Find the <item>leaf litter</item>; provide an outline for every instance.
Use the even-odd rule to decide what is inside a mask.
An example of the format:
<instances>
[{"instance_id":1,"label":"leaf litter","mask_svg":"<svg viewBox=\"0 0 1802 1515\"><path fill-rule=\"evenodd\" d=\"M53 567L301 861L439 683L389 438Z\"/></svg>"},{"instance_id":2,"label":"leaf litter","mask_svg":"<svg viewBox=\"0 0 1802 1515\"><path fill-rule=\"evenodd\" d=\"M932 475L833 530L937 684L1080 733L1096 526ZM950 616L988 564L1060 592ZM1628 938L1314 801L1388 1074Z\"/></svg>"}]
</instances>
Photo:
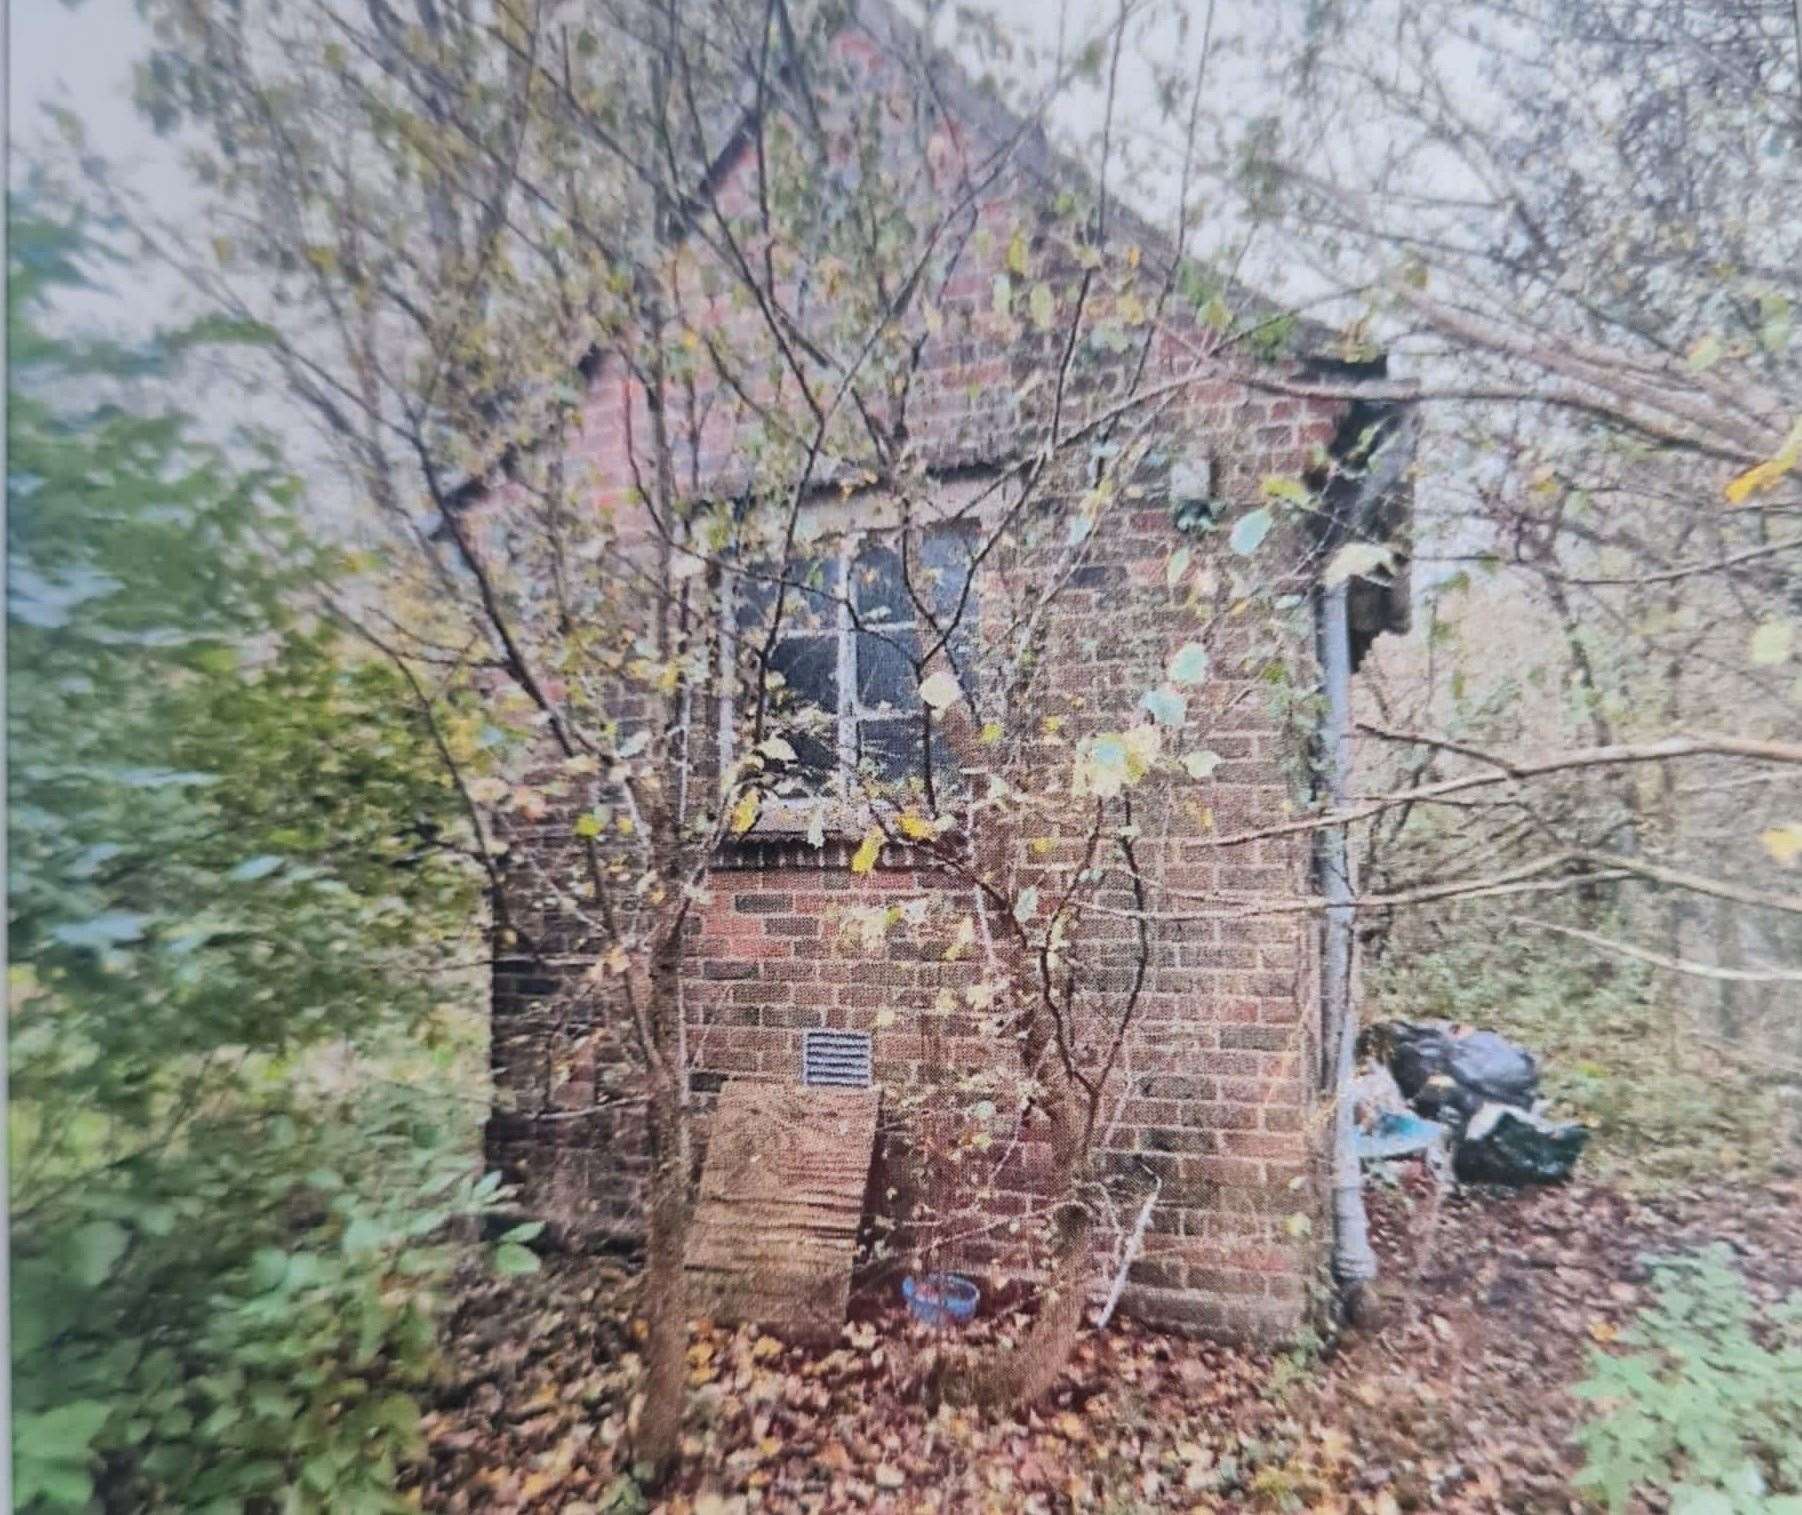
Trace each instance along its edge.
<instances>
[{"instance_id":1,"label":"leaf litter","mask_svg":"<svg viewBox=\"0 0 1802 1515\"><path fill-rule=\"evenodd\" d=\"M1401 1512L1569 1512L1586 1508L1567 1488L1578 1459L1568 1440L1582 1408L1566 1391L1644 1300L1648 1256L1729 1244L1755 1296L1772 1299L1802 1284L1802 1183L1679 1191L1648 1200L1590 1184L1514 1192L1466 1189L1450 1197L1433 1226L1424 1187L1413 1179L1371 1192L1373 1228L1386 1271L1381 1323L1305 1349L1232 1347L1151 1329L1125 1318L1084 1337L1053 1395L1013 1417L938 1404L933 1389L966 1357L1015 1338L1028 1320L1019 1291L1005 1291L962 1333L938 1335L905 1314L892 1281L860 1291L841 1342L830 1351L791 1347L763 1331L694 1322L688 1356L691 1401L678 1474L652 1499L631 1477L629 1446L643 1324L632 1317L632 1276L608 1257L551 1257L540 1273L498 1278L471 1270L459 1277L436 1397L424 1422L427 1449L408 1499L431 1511L546 1511L569 1515L740 1515L752 1511L902 1515L1261 1510L1397 1515Z\"/></svg>"}]
</instances>

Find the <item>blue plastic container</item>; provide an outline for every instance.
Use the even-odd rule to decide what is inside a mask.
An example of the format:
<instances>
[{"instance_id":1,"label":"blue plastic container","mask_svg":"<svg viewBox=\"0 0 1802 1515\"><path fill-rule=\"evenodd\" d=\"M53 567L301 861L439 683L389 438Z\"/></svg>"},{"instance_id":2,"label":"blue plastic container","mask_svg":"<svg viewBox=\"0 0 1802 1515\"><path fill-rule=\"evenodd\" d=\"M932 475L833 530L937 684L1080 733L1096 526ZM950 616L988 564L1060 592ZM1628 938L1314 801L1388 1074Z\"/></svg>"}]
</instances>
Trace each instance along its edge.
<instances>
[{"instance_id":1,"label":"blue plastic container","mask_svg":"<svg viewBox=\"0 0 1802 1515\"><path fill-rule=\"evenodd\" d=\"M910 1311L918 1319L929 1326L940 1327L963 1324L972 1318L980 1300L980 1289L973 1281L963 1276L949 1273L932 1273L920 1278L908 1277L902 1280L901 1289Z\"/></svg>"},{"instance_id":2,"label":"blue plastic container","mask_svg":"<svg viewBox=\"0 0 1802 1515\"><path fill-rule=\"evenodd\" d=\"M1426 1151L1449 1132L1446 1126L1411 1113L1392 1112L1382 1115L1373 1129L1356 1133L1354 1143L1358 1156L1367 1160L1379 1160L1413 1155Z\"/></svg>"}]
</instances>

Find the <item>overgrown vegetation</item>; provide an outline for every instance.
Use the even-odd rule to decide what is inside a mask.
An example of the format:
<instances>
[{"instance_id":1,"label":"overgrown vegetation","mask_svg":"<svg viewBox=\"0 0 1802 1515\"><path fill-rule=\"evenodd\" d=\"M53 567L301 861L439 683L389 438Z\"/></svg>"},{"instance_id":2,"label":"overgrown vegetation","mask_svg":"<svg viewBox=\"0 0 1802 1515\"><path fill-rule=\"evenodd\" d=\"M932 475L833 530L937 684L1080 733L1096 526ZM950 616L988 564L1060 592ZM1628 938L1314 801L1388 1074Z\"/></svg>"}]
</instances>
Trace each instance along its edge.
<instances>
[{"instance_id":1,"label":"overgrown vegetation","mask_svg":"<svg viewBox=\"0 0 1802 1515\"><path fill-rule=\"evenodd\" d=\"M174 355L53 342L28 317L47 287L78 277L66 232L22 224L12 347L15 1316L22 1500L32 1506L384 1508L410 1448L448 1222L495 1197L462 1156L460 1104L443 1096L445 957L472 920L471 857L489 868L503 954L589 957L547 1016L562 1034L508 1092L548 1146L641 1103L646 1137L640 1408L614 1428L641 1468L673 1469L696 1396L681 1278L699 1134L684 959L721 845L743 836L844 842L855 875L904 846L955 874L974 902L853 905L836 924L870 953L888 932L943 978L930 1002L878 1010L877 1030L965 1024L1019 1064L958 1077L946 1219L1003 1225L1051 1282L1030 1330L952 1384L990 1408L1054 1396L1077 1345L1099 1217L1118 1208L1105 1137L1153 969L1317 914L1323 902L1164 867L1319 826L1359 849L1360 927L1420 906L1370 978L1386 1013L1483 1022L1545 1054L1551 1093L1600 1128L1596 1157L1637 1183L1762 1172L1774 1156L1773 1094L1718 1047L1797 1066L1779 1009L1796 986L1802 817L1794 811L1802 449L1798 401L1793 6L1357 0L1216 14L1136 2L1067 58L1063 33L1016 129L971 154L959 114L990 115L922 48L832 51L839 3L244 8L144 0L157 43L139 78L150 122L179 130L204 203L147 204L95 169L96 194L181 273L317 431L379 556L359 630L389 661L364 663L295 607L327 563L295 522L296 488L269 454L197 444L180 419L107 403ZM1161 263L1124 204L1167 191L1114 131L1122 52L1158 10L1181 15L1145 92L1181 153L1174 247L1206 213L1308 267L1346 362L1257 376L1272 403L1340 401L1428 411L1419 534L1383 514L1289 583L1277 546L1336 517L1348 472L1264 473L1253 433L1224 420L1205 458L1157 461L1148 427L1178 388L1301 347L1292 318L1229 310L1232 288ZM1358 790L1246 833L1210 792L1247 676L1317 727L1304 614L1354 574L1375 589L1411 556L1485 559L1518 596L1387 690ZM1168 494L1178 461L1200 482L1162 572L1172 634L1131 675L1044 614L1119 517ZM1752 1463L1620 1431L1604 1480L1686 1485L1693 1510L1735 1508L1789 1477L1737 1405L1713 1407ZM1095 182L1014 223L993 214L1017 167L1034 180L1046 102L1084 75L1107 93ZM1208 1470L1173 1446L1140 1488L1300 1497L1262 1451ZM981 1186L1031 1116L1053 1153L1034 1225L1001 1213ZM878 745L853 670L866 654L910 713L906 764ZM942 383L923 353L980 339L1025 355L1005 376ZM834 625L829 703L784 670ZM1214 58L1252 57L1281 108L1253 110ZM986 598L980 649L965 583L983 561L1012 579ZM968 400L955 448L930 446L932 404ZM529 1224L502 1242L501 1269L533 1269ZM1200 1172L1223 1128L1158 1161ZM975 462L1002 470L956 502L943 485ZM754 194L720 193L732 157L755 159ZM1090 684L1129 694L1123 719L1087 703ZM1212 836L1174 836L1177 805ZM611 1039L623 1076L593 1078ZM568 818L568 848L532 845Z\"/></svg>"},{"instance_id":2,"label":"overgrown vegetation","mask_svg":"<svg viewBox=\"0 0 1802 1515\"><path fill-rule=\"evenodd\" d=\"M1802 1508L1802 1292L1765 1312L1757 1309L1723 1245L1694 1256L1669 1259L1655 1265L1656 1298L1618 1339L1637 1350L1623 1355L1596 1351L1590 1373L1574 1392L1597 1403L1598 1417L1577 1433L1587 1461L1574 1486L1603 1500L1611 1512L1625 1509L1635 1493L1655 1489L1667 1498L1673 1515L1792 1515Z\"/></svg>"},{"instance_id":3,"label":"overgrown vegetation","mask_svg":"<svg viewBox=\"0 0 1802 1515\"><path fill-rule=\"evenodd\" d=\"M1533 1048L1543 1061L1545 1093L1561 1110L1594 1126L1595 1139L1584 1160L1586 1173L1641 1188L1729 1175L1756 1179L1782 1154L1775 1092L1726 1047L1701 1038L1688 1011L1671 1009L1659 999L1657 974L1642 965L1601 963L1566 945L1512 934L1493 908L1480 902L1448 907L1431 919L1415 919L1380 959L1369 979L1373 1019L1441 1019L1498 1030Z\"/></svg>"},{"instance_id":4,"label":"overgrown vegetation","mask_svg":"<svg viewBox=\"0 0 1802 1515\"><path fill-rule=\"evenodd\" d=\"M414 1448L418 1409L411 1392L431 1361L433 1289L447 1262L446 1224L491 1198L499 1180L480 1178L441 1077L458 1053L440 1000L455 987L443 974L477 903L453 840L459 823L430 741L399 680L296 612L301 591L329 566L296 526L297 487L270 453L199 442L189 419L157 403L179 341L131 350L52 334L46 312L53 291L82 281L101 255L76 229L15 208L9 238L9 776L13 1425L18 1509L118 1509L374 1511L391 1507L397 1465ZM399 1050L405 1077L367 1077L370 1060Z\"/></svg>"}]
</instances>

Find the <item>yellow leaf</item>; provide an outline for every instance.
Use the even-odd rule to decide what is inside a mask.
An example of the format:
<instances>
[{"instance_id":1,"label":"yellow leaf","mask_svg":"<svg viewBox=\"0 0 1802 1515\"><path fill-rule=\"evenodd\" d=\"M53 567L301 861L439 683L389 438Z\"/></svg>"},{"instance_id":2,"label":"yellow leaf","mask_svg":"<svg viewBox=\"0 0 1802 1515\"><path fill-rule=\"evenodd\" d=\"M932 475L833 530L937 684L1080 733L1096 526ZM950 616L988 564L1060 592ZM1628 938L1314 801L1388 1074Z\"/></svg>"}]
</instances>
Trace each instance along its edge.
<instances>
[{"instance_id":1,"label":"yellow leaf","mask_svg":"<svg viewBox=\"0 0 1802 1515\"><path fill-rule=\"evenodd\" d=\"M542 1471L531 1473L520 1487L519 1496L525 1503L530 1504L543 1498L550 1490L563 1481L564 1475Z\"/></svg>"},{"instance_id":2,"label":"yellow leaf","mask_svg":"<svg viewBox=\"0 0 1802 1515\"><path fill-rule=\"evenodd\" d=\"M1128 778L1135 782L1155 763L1161 751L1162 741L1161 729L1155 726L1136 726L1125 732L1122 737L1126 752Z\"/></svg>"},{"instance_id":3,"label":"yellow leaf","mask_svg":"<svg viewBox=\"0 0 1802 1515\"><path fill-rule=\"evenodd\" d=\"M755 790L747 789L742 793L731 814L730 825L732 832L737 835L742 835L750 830L757 820L759 809L759 797Z\"/></svg>"},{"instance_id":4,"label":"yellow leaf","mask_svg":"<svg viewBox=\"0 0 1802 1515\"><path fill-rule=\"evenodd\" d=\"M853 873L858 874L868 873L873 869L879 857L883 842L883 832L878 828L871 827L866 833L860 845L851 860L850 866Z\"/></svg>"},{"instance_id":5,"label":"yellow leaf","mask_svg":"<svg viewBox=\"0 0 1802 1515\"><path fill-rule=\"evenodd\" d=\"M1727 499L1733 505L1743 504L1750 496L1776 483L1789 472L1794 463L1783 461L1780 457L1767 460L1742 473L1729 482L1724 491Z\"/></svg>"},{"instance_id":6,"label":"yellow leaf","mask_svg":"<svg viewBox=\"0 0 1802 1515\"><path fill-rule=\"evenodd\" d=\"M1802 418L1799 418L1781 447L1775 455L1738 475L1725 486L1724 493L1729 503L1736 506L1742 504L1753 495L1775 485L1802 462Z\"/></svg>"},{"instance_id":7,"label":"yellow leaf","mask_svg":"<svg viewBox=\"0 0 1802 1515\"><path fill-rule=\"evenodd\" d=\"M1781 865L1788 866L1802 856L1802 823L1792 823L1769 829L1762 833L1761 842L1770 856Z\"/></svg>"},{"instance_id":8,"label":"yellow leaf","mask_svg":"<svg viewBox=\"0 0 1802 1515\"><path fill-rule=\"evenodd\" d=\"M897 823L899 829L905 837L914 840L930 840L936 835L936 829L932 822L912 812L908 812L900 816Z\"/></svg>"},{"instance_id":9,"label":"yellow leaf","mask_svg":"<svg viewBox=\"0 0 1802 1515\"><path fill-rule=\"evenodd\" d=\"M1001 741L1003 734L1003 729L1000 723L992 721L984 724L981 731L980 738L984 745L993 745Z\"/></svg>"},{"instance_id":10,"label":"yellow leaf","mask_svg":"<svg viewBox=\"0 0 1802 1515\"><path fill-rule=\"evenodd\" d=\"M975 924L969 917L963 917L959 921L952 943L947 948L944 955L946 960L956 960L972 947L975 941Z\"/></svg>"}]
</instances>

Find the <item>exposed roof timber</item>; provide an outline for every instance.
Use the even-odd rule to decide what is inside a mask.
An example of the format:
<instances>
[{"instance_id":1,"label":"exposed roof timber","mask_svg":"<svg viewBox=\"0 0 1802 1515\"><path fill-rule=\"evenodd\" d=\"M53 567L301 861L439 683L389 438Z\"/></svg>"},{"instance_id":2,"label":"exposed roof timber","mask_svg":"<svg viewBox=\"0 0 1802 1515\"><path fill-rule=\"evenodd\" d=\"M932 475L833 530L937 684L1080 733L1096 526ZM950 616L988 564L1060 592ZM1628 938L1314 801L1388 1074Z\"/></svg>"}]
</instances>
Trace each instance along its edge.
<instances>
[{"instance_id":1,"label":"exposed roof timber","mask_svg":"<svg viewBox=\"0 0 1802 1515\"><path fill-rule=\"evenodd\" d=\"M1357 668L1376 636L1386 631L1405 633L1411 625L1411 578L1406 542L1413 511L1412 469L1418 449L1419 411L1413 401L1388 397L1353 398L1328 449L1335 466L1321 493L1323 506L1318 533L1323 564L1344 544L1362 542L1389 547L1395 555L1387 579L1356 575L1351 582L1348 609L1353 670ZM1338 365L1346 378L1383 379L1387 362L1377 359L1361 365Z\"/></svg>"}]
</instances>

